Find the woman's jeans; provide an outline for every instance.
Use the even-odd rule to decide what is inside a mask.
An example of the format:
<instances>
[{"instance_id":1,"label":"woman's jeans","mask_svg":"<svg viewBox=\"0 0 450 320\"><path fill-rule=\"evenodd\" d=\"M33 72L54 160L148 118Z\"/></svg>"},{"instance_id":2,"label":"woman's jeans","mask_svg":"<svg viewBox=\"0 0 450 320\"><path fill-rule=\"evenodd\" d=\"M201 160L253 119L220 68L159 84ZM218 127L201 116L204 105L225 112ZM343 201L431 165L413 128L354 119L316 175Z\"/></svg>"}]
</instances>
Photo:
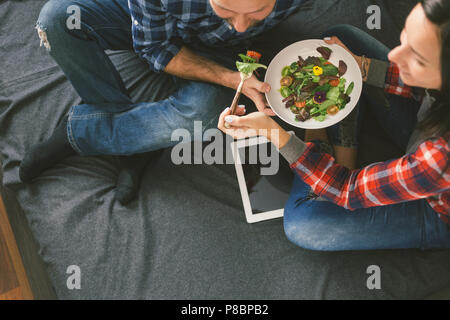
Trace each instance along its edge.
<instances>
[{"instance_id":1,"label":"woman's jeans","mask_svg":"<svg viewBox=\"0 0 450 320\"><path fill-rule=\"evenodd\" d=\"M425 199L384 206L358 209L351 211L327 201L312 200L308 195L312 189L295 174L292 191L285 208L284 219L284 229L289 240L301 247L312 250L330 251L411 248L427 249L434 248L450 248L450 226L441 220L436 212L430 207ZM360 109L369 108L383 128L390 133L391 140L405 151L410 136L416 124L416 116L419 105L414 100L386 94L379 90L365 90L365 103L360 104ZM326 32L325 36L337 36L353 52L358 55L364 54L370 58L386 60L389 49L366 33L352 26L342 25L333 28ZM327 134L340 134L339 128L331 131ZM334 139L339 141L339 136L334 135ZM373 92L378 96L369 96Z\"/></svg>"}]
</instances>

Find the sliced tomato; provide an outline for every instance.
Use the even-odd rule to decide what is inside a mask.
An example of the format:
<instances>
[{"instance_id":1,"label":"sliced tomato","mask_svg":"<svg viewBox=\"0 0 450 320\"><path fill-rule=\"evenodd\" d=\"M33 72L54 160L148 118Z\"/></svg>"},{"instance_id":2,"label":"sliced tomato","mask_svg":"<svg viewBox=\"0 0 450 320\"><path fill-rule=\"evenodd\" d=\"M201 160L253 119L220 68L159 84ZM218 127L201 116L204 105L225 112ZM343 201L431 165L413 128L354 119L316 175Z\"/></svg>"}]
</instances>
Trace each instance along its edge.
<instances>
[{"instance_id":1,"label":"sliced tomato","mask_svg":"<svg viewBox=\"0 0 450 320\"><path fill-rule=\"evenodd\" d=\"M298 108L302 108L306 106L306 101L297 101L296 103L295 101L295 106Z\"/></svg>"},{"instance_id":2,"label":"sliced tomato","mask_svg":"<svg viewBox=\"0 0 450 320\"><path fill-rule=\"evenodd\" d=\"M324 63L322 64L324 65L331 65L332 63L328 61Z\"/></svg>"},{"instance_id":3,"label":"sliced tomato","mask_svg":"<svg viewBox=\"0 0 450 320\"><path fill-rule=\"evenodd\" d=\"M247 51L247 56L248 56L257 60L258 62L262 56L259 52L253 51Z\"/></svg>"},{"instance_id":4,"label":"sliced tomato","mask_svg":"<svg viewBox=\"0 0 450 320\"><path fill-rule=\"evenodd\" d=\"M340 80L338 79L334 79L336 80L330 80L329 83L332 87L336 87L340 84Z\"/></svg>"},{"instance_id":5,"label":"sliced tomato","mask_svg":"<svg viewBox=\"0 0 450 320\"><path fill-rule=\"evenodd\" d=\"M285 76L287 77L283 77L280 81L281 86L284 87L288 87L292 85L294 81L293 77L291 76Z\"/></svg>"},{"instance_id":6,"label":"sliced tomato","mask_svg":"<svg viewBox=\"0 0 450 320\"><path fill-rule=\"evenodd\" d=\"M330 115L335 115L339 110L339 108L335 105L331 106L327 108L327 113Z\"/></svg>"}]
</instances>

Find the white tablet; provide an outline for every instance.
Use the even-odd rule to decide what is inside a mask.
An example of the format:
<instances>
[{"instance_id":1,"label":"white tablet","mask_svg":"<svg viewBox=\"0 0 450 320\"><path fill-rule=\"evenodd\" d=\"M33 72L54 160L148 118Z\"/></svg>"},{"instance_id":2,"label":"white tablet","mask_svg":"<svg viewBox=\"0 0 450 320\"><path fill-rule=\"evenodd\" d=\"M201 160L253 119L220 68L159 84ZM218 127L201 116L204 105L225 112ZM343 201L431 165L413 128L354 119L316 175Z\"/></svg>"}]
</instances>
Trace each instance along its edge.
<instances>
[{"instance_id":1,"label":"white tablet","mask_svg":"<svg viewBox=\"0 0 450 320\"><path fill-rule=\"evenodd\" d=\"M234 141L231 145L238 181L247 222L252 223L264 221L283 217L285 205L288 199L293 179L293 174L286 162L281 156L275 146L264 137L252 137L254 138Z\"/></svg>"}]
</instances>

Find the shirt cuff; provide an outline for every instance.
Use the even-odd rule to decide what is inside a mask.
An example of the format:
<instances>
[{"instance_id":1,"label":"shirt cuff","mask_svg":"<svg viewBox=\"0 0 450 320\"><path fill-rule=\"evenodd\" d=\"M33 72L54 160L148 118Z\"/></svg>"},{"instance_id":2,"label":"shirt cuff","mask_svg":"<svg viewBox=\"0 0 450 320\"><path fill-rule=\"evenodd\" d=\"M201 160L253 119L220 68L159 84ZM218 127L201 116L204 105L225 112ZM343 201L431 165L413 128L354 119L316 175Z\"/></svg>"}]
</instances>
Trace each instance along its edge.
<instances>
[{"instance_id":1,"label":"shirt cuff","mask_svg":"<svg viewBox=\"0 0 450 320\"><path fill-rule=\"evenodd\" d=\"M370 68L368 72L368 77L366 83L373 86L381 88L384 88L385 86L386 81L386 77L390 64L389 62L375 59L372 59L371 62Z\"/></svg>"},{"instance_id":2,"label":"shirt cuff","mask_svg":"<svg viewBox=\"0 0 450 320\"><path fill-rule=\"evenodd\" d=\"M306 149L307 147L306 143L304 142L293 133L289 133L291 137L290 138L286 145L282 147L279 151L282 156L287 160L290 165L296 162L302 155Z\"/></svg>"},{"instance_id":3,"label":"shirt cuff","mask_svg":"<svg viewBox=\"0 0 450 320\"><path fill-rule=\"evenodd\" d=\"M172 43L165 46L162 50L158 52L146 53L142 56L149 62L152 71L159 72L164 72L165 68L174 57L178 54L181 49L183 45L178 43Z\"/></svg>"}]
</instances>

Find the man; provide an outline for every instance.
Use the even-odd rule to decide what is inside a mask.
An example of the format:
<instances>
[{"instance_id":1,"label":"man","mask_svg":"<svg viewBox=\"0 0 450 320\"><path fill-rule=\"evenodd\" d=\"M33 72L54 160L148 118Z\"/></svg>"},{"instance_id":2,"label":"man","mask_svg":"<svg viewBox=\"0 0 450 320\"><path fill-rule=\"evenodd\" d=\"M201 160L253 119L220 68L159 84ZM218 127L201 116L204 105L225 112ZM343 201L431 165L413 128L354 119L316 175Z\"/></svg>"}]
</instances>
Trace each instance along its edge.
<instances>
[{"instance_id":1,"label":"man","mask_svg":"<svg viewBox=\"0 0 450 320\"><path fill-rule=\"evenodd\" d=\"M20 176L23 182L31 181L43 171L71 155L78 154L85 156L102 154L128 156L133 154L145 154L140 157L124 157L124 166L118 177L116 197L123 205L133 199L139 186L139 178L148 158L145 153L173 146L171 135L175 129L184 128L193 131L195 121L202 121L204 130L215 127L221 110L230 103L241 77L234 67L235 54L250 49L251 41L287 18L297 11L303 0L113 0L51 0L43 7L36 25L42 42L59 65L83 100L83 104L73 107L50 139L36 146L26 154L20 168ZM166 73L172 75L177 89L169 98L155 102L134 103L129 96L119 74L104 51L109 50L134 50L149 63L149 67L156 73ZM264 94L271 88L254 76L245 82L243 93L254 102L258 110L274 115L266 105ZM80 11L80 28L67 28L67 21L70 16L69 6L76 6Z\"/></svg>"}]
</instances>

